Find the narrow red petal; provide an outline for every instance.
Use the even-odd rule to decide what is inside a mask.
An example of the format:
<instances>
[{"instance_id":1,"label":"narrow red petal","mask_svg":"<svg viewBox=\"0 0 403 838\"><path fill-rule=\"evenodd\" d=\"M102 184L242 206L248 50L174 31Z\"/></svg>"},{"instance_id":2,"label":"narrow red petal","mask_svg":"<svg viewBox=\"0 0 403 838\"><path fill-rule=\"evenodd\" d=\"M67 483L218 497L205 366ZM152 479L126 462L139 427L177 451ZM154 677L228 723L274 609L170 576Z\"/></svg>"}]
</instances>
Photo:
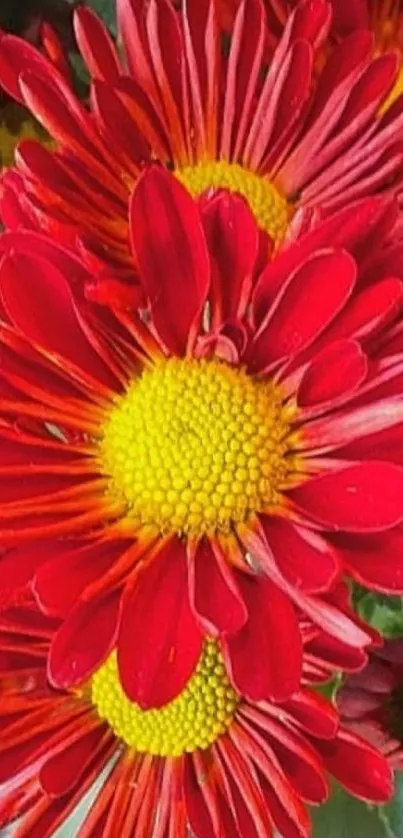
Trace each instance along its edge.
<instances>
[{"instance_id":1,"label":"narrow red petal","mask_svg":"<svg viewBox=\"0 0 403 838\"><path fill-rule=\"evenodd\" d=\"M0 294L8 316L14 325L28 338L34 343L71 361L86 372L110 386L114 386L114 381L98 355L87 341L78 320L70 290L64 277L54 265L40 257L19 253L4 257L0 270ZM48 317L51 310L53 317Z\"/></svg>"},{"instance_id":2,"label":"narrow red petal","mask_svg":"<svg viewBox=\"0 0 403 838\"><path fill-rule=\"evenodd\" d=\"M42 565L36 573L33 587L35 595L40 606L45 612L62 617L66 616L89 585L103 576L120 557L124 552L124 543L118 542L114 543L106 542L84 543L71 541L65 542L51 542L43 561Z\"/></svg>"},{"instance_id":3,"label":"narrow red petal","mask_svg":"<svg viewBox=\"0 0 403 838\"><path fill-rule=\"evenodd\" d=\"M350 534L346 536L342 534L333 536L332 540L339 554L355 579L365 586L382 592L396 594L403 594L403 532L399 527L382 533L371 533L371 535L362 535Z\"/></svg>"},{"instance_id":4,"label":"narrow red petal","mask_svg":"<svg viewBox=\"0 0 403 838\"><path fill-rule=\"evenodd\" d=\"M123 686L130 699L144 708L162 706L175 698L182 690L194 671L201 653L203 638L191 610L187 590L187 570L185 546L177 539L173 539L139 571L132 589L128 595L124 604L121 626L118 641L118 661Z\"/></svg>"},{"instance_id":5,"label":"narrow red petal","mask_svg":"<svg viewBox=\"0 0 403 838\"><path fill-rule=\"evenodd\" d=\"M341 340L329 345L318 354L305 372L298 389L297 399L299 406L304 408L316 406L346 399L352 395L366 377L367 369L367 362L366 357L359 344L353 341Z\"/></svg>"},{"instance_id":6,"label":"narrow red petal","mask_svg":"<svg viewBox=\"0 0 403 838\"><path fill-rule=\"evenodd\" d=\"M210 543L207 539L202 539L194 549L188 549L190 599L196 617L204 632L211 635L233 633L239 630L245 623L247 619L247 611L233 573L219 547Z\"/></svg>"},{"instance_id":7,"label":"narrow red petal","mask_svg":"<svg viewBox=\"0 0 403 838\"><path fill-rule=\"evenodd\" d=\"M315 338L329 325L346 303L354 286L356 277L356 265L351 256L343 251L333 251L329 250L314 254L288 279L284 282L267 318L257 335L250 351L250 364L253 370L263 370L275 361L295 356L312 343ZM325 274L330 282L324 284L323 279Z\"/></svg>"},{"instance_id":8,"label":"narrow red petal","mask_svg":"<svg viewBox=\"0 0 403 838\"><path fill-rule=\"evenodd\" d=\"M222 193L213 200L207 202L201 214L209 250L215 270L212 285L213 315L213 325L218 327L220 323L242 317L249 300L252 282L252 274L257 261L259 243L258 230L255 220L245 201L238 196Z\"/></svg>"},{"instance_id":9,"label":"narrow red petal","mask_svg":"<svg viewBox=\"0 0 403 838\"><path fill-rule=\"evenodd\" d=\"M223 639L223 646L233 682L242 694L253 700L271 698L278 701L287 699L299 686L302 667L302 652L300 632L298 622L294 608L288 597L267 579L261 576L254 577L238 572L238 583L248 611L248 620L244 627L236 634Z\"/></svg>"},{"instance_id":10,"label":"narrow red petal","mask_svg":"<svg viewBox=\"0 0 403 838\"><path fill-rule=\"evenodd\" d=\"M113 591L103 600L97 600L83 603L79 602L66 621L55 635L51 645L48 663L48 678L56 688L69 688L86 680L103 662L115 644L119 612L120 594Z\"/></svg>"},{"instance_id":11,"label":"narrow red petal","mask_svg":"<svg viewBox=\"0 0 403 838\"><path fill-rule=\"evenodd\" d=\"M387 762L386 758L361 738L346 730L341 729L334 741L315 740L315 745L321 752L326 768L344 786L354 795L366 801L377 803L385 803L390 799L393 793L393 773Z\"/></svg>"},{"instance_id":12,"label":"narrow red petal","mask_svg":"<svg viewBox=\"0 0 403 838\"><path fill-rule=\"evenodd\" d=\"M74 27L79 49L89 71L94 78L100 78L111 83L117 82L122 71L112 38L108 30L99 17L89 8L82 6L77 9L74 18Z\"/></svg>"},{"instance_id":13,"label":"narrow red petal","mask_svg":"<svg viewBox=\"0 0 403 838\"><path fill-rule=\"evenodd\" d=\"M288 521L283 518L263 516L260 517L262 527L276 562L282 574L294 586L310 593L328 590L334 582L341 569L340 563L336 552L320 535L308 529Z\"/></svg>"},{"instance_id":14,"label":"narrow red petal","mask_svg":"<svg viewBox=\"0 0 403 838\"><path fill-rule=\"evenodd\" d=\"M47 759L40 771L40 783L45 792L52 797L59 797L74 788L80 779L105 735L105 729L101 721L97 724L95 719L95 729L93 721L92 728L81 730L72 742L59 753Z\"/></svg>"},{"instance_id":15,"label":"narrow red petal","mask_svg":"<svg viewBox=\"0 0 403 838\"><path fill-rule=\"evenodd\" d=\"M185 354L191 331L196 325L206 299L210 280L210 269L205 239L197 206L185 189L171 174L155 166L140 177L132 197L130 210L132 243L139 267L141 281L148 298L154 324L162 340L170 351L179 355Z\"/></svg>"}]
</instances>

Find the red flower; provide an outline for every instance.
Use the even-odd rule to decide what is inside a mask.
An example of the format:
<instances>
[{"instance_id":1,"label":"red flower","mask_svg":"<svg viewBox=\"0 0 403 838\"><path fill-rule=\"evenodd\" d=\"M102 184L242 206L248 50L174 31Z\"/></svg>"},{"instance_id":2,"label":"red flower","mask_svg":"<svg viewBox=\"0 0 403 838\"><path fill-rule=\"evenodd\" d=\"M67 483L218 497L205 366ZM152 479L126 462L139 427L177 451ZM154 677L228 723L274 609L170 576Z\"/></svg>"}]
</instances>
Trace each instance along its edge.
<instances>
[{"instance_id":1,"label":"red flower","mask_svg":"<svg viewBox=\"0 0 403 838\"><path fill-rule=\"evenodd\" d=\"M338 706L346 725L361 735L385 754L392 768L403 771L403 639L386 640L384 647L371 654L369 662L363 671L348 678L338 694Z\"/></svg>"},{"instance_id":2,"label":"red flower","mask_svg":"<svg viewBox=\"0 0 403 838\"><path fill-rule=\"evenodd\" d=\"M123 66L111 38L95 14L83 6L76 13L75 22L78 44L93 79L89 108L78 100L65 78L44 56L18 39L7 36L1 40L0 80L8 91L33 111L58 144L58 151L45 150L33 142L22 144L17 155L17 169L3 180L2 217L7 227L47 229L53 237L80 251L97 282L91 281L90 298L124 308L138 305L142 288L133 282L133 256L128 237L128 204L132 188L145 164L156 160L170 169L197 197L225 187L245 197L259 224L278 245L298 210L310 212L319 207L327 214L360 197L398 188L401 165L401 115L394 112L379 120L379 111L394 83L397 71L395 55L371 59L371 38L360 32L338 46L318 80L313 69L315 55L322 49L330 22L330 8L324 0L303 1L291 14L268 71L263 48L268 29L261 0L245 0L239 8L232 33L229 55L223 54L213 0L190 0L181 14L166 0L148 3L120 0L117 11L126 60Z\"/></svg>"},{"instance_id":3,"label":"red flower","mask_svg":"<svg viewBox=\"0 0 403 838\"><path fill-rule=\"evenodd\" d=\"M250 698L286 698L298 687L301 669L301 643L295 608L306 614L325 631L356 649L372 641L371 631L359 623L334 588L341 575L350 575L376 590L403 591L401 560L403 505L402 325L394 322L402 307L402 284L397 278L401 249L388 248L385 235L394 225L395 209L379 200L362 202L306 234L268 264L262 264L257 227L243 200L223 193L199 209L175 178L155 167L141 178L132 200L132 234L147 310L117 319L108 310L74 302L72 290L90 281L82 264L42 235L5 232L0 246L9 252L1 263L0 284L4 323L0 326L2 369L0 472L1 477L0 542L9 549L0 562L0 592L5 603L30 580L43 611L65 619L51 646L49 673L54 684L67 687L89 677L116 643L123 682L129 696L143 706L164 704L181 689L199 657L204 634L218 638L235 687Z\"/></svg>"},{"instance_id":4,"label":"red flower","mask_svg":"<svg viewBox=\"0 0 403 838\"><path fill-rule=\"evenodd\" d=\"M369 801L385 802L392 794L392 777L386 761L372 746L339 725L334 706L307 687L300 688L289 701L279 704L247 701L232 689L214 640L206 642L195 672L191 673L181 695L158 711L143 711L124 697L113 654L88 683L71 692L54 690L46 680L46 652L56 622L38 613L29 603L2 616L0 627L0 723L2 728L0 782L4 782L0 806L0 827L22 816L15 838L36 834L50 838L104 770L110 769L79 831L79 838L130 834L134 838L163 838L168 832L178 838L186 838L190 830L196 838L227 836L234 838L270 836L279 829L283 838L307 838L312 833L305 803L317 805L326 800L329 792L327 772L334 776L354 795Z\"/></svg>"}]
</instances>

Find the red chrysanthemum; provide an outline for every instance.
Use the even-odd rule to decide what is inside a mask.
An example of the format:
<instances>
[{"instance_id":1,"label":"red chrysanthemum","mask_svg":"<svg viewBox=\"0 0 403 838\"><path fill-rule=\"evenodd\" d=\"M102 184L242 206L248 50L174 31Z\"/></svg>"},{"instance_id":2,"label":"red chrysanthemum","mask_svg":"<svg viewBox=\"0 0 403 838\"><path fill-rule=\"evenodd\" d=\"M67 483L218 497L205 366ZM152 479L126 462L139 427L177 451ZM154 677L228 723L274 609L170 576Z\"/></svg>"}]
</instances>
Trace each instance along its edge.
<instances>
[{"instance_id":1,"label":"red chrysanthemum","mask_svg":"<svg viewBox=\"0 0 403 838\"><path fill-rule=\"evenodd\" d=\"M133 256L129 241L128 206L131 191L144 165L156 160L171 170L198 197L224 187L245 197L258 223L278 246L298 209L310 212L319 207L327 214L359 197L398 188L402 157L400 107L380 118L378 113L396 80L397 62L393 54L373 60L369 33L354 34L334 50L318 78L314 56L322 49L330 22L330 6L323 0L304 2L292 12L268 69L265 57L266 19L261 0L245 0L240 4L231 35L229 52L222 44L214 0L189 0L178 13L169 0L119 0L117 9L124 54L122 60L101 21L88 8L79 8L74 19L78 44L93 81L88 107L79 101L64 77L49 60L17 38L1 38L0 81L9 92L32 110L58 144L58 150L48 151L33 143L22 143L17 155L17 169L3 179L2 216L8 228L41 228L80 252L98 282L91 282L90 298L125 308L139 304L142 288L133 281Z\"/></svg>"},{"instance_id":2,"label":"red chrysanthemum","mask_svg":"<svg viewBox=\"0 0 403 838\"><path fill-rule=\"evenodd\" d=\"M0 561L0 593L5 603L30 579L42 610L65 619L51 646L49 673L54 685L70 686L89 676L116 644L124 689L143 706L162 705L180 690L198 659L205 634L218 638L235 687L250 698L285 698L298 687L301 669L301 641L295 609L299 609L329 633L360 649L371 641L371 631L359 623L335 588L341 575L350 575L374 589L402 591L403 449L403 329L396 319L402 308L402 247L387 247L387 233L394 227L395 208L375 198L358 204L314 229L268 263L262 263L258 230L244 200L224 193L199 207L173 176L155 166L140 179L131 204L132 238L147 307L136 314L115 316L105 308L75 303L72 290L91 281L81 263L49 240L34 233L4 233L0 245L7 253L1 264L1 466L0 543L9 549Z\"/></svg>"},{"instance_id":3,"label":"red chrysanthemum","mask_svg":"<svg viewBox=\"0 0 403 838\"><path fill-rule=\"evenodd\" d=\"M190 829L195 838L256 838L280 833L285 838L309 838L310 820L304 804L321 804L329 794L327 772L334 776L355 796L375 802L385 802L392 794L392 776L386 760L372 746L340 725L333 705L304 685L286 702L277 705L266 701L254 704L233 691L215 641L208 639L183 691L159 711L145 711L128 700L121 689L113 653L92 679L73 691L55 691L46 679L46 652L57 621L42 615L29 603L12 610L0 620L0 713L1 739L0 782L4 783L0 805L0 828L21 816L14 838L50 838L105 770L109 770L77 834L78 838L115 838L117 834L134 838L187 838Z\"/></svg>"},{"instance_id":4,"label":"red chrysanthemum","mask_svg":"<svg viewBox=\"0 0 403 838\"><path fill-rule=\"evenodd\" d=\"M340 712L346 724L351 729L356 731L382 751L387 758L392 768L403 771L403 639L386 640L384 647L371 654L368 665L358 674L351 675L339 691L337 701Z\"/></svg>"}]
</instances>

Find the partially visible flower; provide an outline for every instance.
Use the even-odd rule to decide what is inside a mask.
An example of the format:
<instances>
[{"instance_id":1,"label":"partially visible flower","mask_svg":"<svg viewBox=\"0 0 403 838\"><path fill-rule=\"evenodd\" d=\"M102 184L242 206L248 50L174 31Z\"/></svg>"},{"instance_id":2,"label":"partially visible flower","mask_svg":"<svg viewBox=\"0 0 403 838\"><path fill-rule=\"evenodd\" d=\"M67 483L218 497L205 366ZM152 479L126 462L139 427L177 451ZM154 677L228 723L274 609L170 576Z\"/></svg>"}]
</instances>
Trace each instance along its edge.
<instances>
[{"instance_id":1,"label":"partially visible flower","mask_svg":"<svg viewBox=\"0 0 403 838\"><path fill-rule=\"evenodd\" d=\"M67 64L64 49L72 46L72 28L71 23L72 5L64 0L31 0L27 2L19 1L17 5L13 0L8 4L3 0L0 11L0 29L2 38L5 30L21 35L25 40L36 43L50 55L54 63L66 72ZM47 133L26 108L12 101L3 92L0 96L0 170L13 165L16 145L23 140L34 139L46 144L50 141ZM49 24L57 29L50 28Z\"/></svg>"},{"instance_id":2,"label":"partially visible flower","mask_svg":"<svg viewBox=\"0 0 403 838\"><path fill-rule=\"evenodd\" d=\"M92 281L83 265L45 236L34 233L3 233L0 248L7 253L1 264L0 293L2 303L0 431L0 543L10 550L0 561L0 586L5 601L30 582L42 609L64 620L51 645L49 670L54 684L68 687L90 675L114 644L127 695L144 706L159 706L180 690L199 655L205 635L216 636L235 687L250 698L287 698L298 686L301 672L301 641L296 609L348 646L363 648L372 641L372 633L353 616L345 597L334 593L342 575L382 591L402 591L403 451L403 410L402 281L402 246L387 247L397 209L382 199L361 202L305 234L269 262L261 256L259 231L244 200L222 192L207 204L196 203L175 177L154 166L138 182L131 204L133 246L137 257L145 308L117 317L107 308L75 303L74 292Z\"/></svg>"},{"instance_id":3,"label":"partially visible flower","mask_svg":"<svg viewBox=\"0 0 403 838\"><path fill-rule=\"evenodd\" d=\"M339 692L337 698L338 707L345 724L358 733L383 752L394 770L403 770L403 639L399 638L385 641L385 645L372 653L368 664L360 673L349 676Z\"/></svg>"},{"instance_id":4,"label":"partially visible flower","mask_svg":"<svg viewBox=\"0 0 403 838\"><path fill-rule=\"evenodd\" d=\"M232 688L216 641L207 638L194 668L180 694L158 710L145 711L127 699L120 683L113 652L89 681L70 691L55 691L46 679L46 655L56 621L39 613L29 602L0 617L0 711L1 741L0 782L4 783L0 804L0 828L22 817L13 835L18 838L34 835L50 838L106 768L110 770L78 832L78 838L95 838L129 834L133 838L186 838L190 832L197 838L256 838L263 835L269 838L278 830L284 838L307 838L312 834L306 803L318 805L329 797L328 772L353 794L367 801L384 802L392 795L392 776L386 760L369 744L339 725L334 706L305 685L286 702L279 704L248 701Z\"/></svg>"},{"instance_id":5,"label":"partially visible flower","mask_svg":"<svg viewBox=\"0 0 403 838\"><path fill-rule=\"evenodd\" d=\"M395 82L397 67L394 55L371 59L371 41L367 33L354 34L334 50L326 66L317 79L313 61L325 42L330 23L330 6L323 0L305 0L291 13L268 69L264 46L269 26L260 0L245 0L240 4L230 36L230 53L224 52L214 0L190 0L179 13L169 0L148 3L120 0L117 8L124 59L119 54L110 35L95 14L83 6L75 12L77 42L93 80L89 108L79 101L61 73L44 56L12 37L1 39L0 79L7 91L31 110L58 144L54 153L28 142L21 145L17 155L17 172L3 181L2 215L8 228L34 227L49 231L57 240L80 252L98 283L93 283L92 298L119 308L137 304L138 285L134 285L135 259L129 239L129 198L144 165L158 160L198 197L226 188L245 197L259 225L279 247L296 212L319 207L328 214L360 197L398 189L402 173L403 145L401 138L402 114L387 114L379 121L378 113Z\"/></svg>"}]
</instances>

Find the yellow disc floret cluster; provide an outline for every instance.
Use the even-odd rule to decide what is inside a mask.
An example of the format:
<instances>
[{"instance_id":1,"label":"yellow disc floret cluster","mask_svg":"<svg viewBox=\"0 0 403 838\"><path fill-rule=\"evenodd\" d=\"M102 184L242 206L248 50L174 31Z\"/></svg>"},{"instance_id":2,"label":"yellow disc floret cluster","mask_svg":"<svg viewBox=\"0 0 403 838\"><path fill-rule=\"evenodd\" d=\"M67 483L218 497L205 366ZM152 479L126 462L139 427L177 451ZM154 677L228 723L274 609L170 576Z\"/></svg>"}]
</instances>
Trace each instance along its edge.
<instances>
[{"instance_id":1,"label":"yellow disc floret cluster","mask_svg":"<svg viewBox=\"0 0 403 838\"><path fill-rule=\"evenodd\" d=\"M197 197L212 189L225 189L243 196L247 202L259 226L267 232L276 244L282 243L287 228L291 213L291 208L286 200L269 180L237 164L224 161L208 161L176 170L175 175L189 191L193 196Z\"/></svg>"},{"instance_id":2,"label":"yellow disc floret cluster","mask_svg":"<svg viewBox=\"0 0 403 838\"><path fill-rule=\"evenodd\" d=\"M91 701L101 718L107 722L117 736L129 747L139 752L163 756L177 757L184 753L207 748L231 726L239 701L239 697L229 682L219 648L213 640L207 640L195 672L180 695L171 702L160 709L143 710L127 698L120 683L115 652L92 678Z\"/></svg>"},{"instance_id":3,"label":"yellow disc floret cluster","mask_svg":"<svg viewBox=\"0 0 403 838\"><path fill-rule=\"evenodd\" d=\"M256 513L278 503L280 490L290 469L288 432L289 418L279 390L272 382L255 380L244 372L217 361L186 359L169 359L144 372L114 404L104 424L100 448L103 472L110 476L110 496L119 500L127 507L124 523L128 528L141 525L155 527L158 532L199 535L213 533L218 530L228 532L234 525L246 521Z\"/></svg>"}]
</instances>

